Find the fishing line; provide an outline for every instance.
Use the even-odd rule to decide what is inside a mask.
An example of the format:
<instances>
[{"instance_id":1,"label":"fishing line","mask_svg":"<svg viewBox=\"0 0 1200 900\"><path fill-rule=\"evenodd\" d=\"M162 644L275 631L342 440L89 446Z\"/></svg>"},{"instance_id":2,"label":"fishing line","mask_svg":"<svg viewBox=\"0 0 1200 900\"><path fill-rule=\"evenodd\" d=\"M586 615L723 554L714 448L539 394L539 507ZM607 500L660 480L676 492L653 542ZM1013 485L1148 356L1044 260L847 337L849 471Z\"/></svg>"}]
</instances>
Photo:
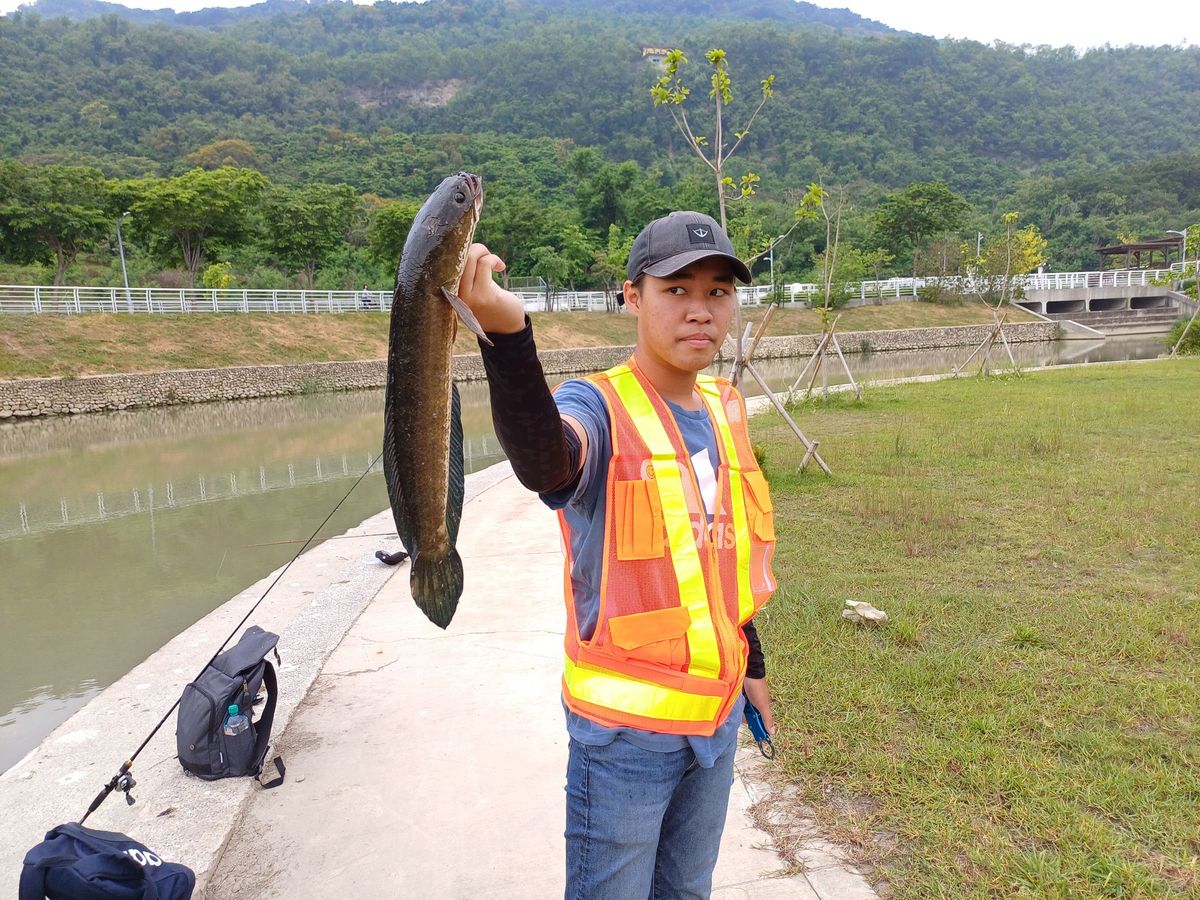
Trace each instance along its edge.
<instances>
[{"instance_id":1,"label":"fishing line","mask_svg":"<svg viewBox=\"0 0 1200 900\"><path fill-rule=\"evenodd\" d=\"M291 559L283 568L242 619L233 629L193 680L199 679L234 637L292 565L307 548L381 458L384 452L380 452L368 466ZM128 805L133 805L134 799L128 792L136 784L129 772L135 760L179 706L182 694L154 727L132 755L121 766L118 771L92 802L79 822L80 826L100 806L114 789L126 793Z\"/></svg>"},{"instance_id":2,"label":"fishing line","mask_svg":"<svg viewBox=\"0 0 1200 900\"><path fill-rule=\"evenodd\" d=\"M329 536L323 539L323 542L342 539L357 539L367 537L375 537L392 538L396 536L394 532L385 532L381 533L368 533L345 535L339 535ZM287 539L281 540L243 545L236 549L246 549L267 547L288 544L300 543L303 539Z\"/></svg>"}]
</instances>

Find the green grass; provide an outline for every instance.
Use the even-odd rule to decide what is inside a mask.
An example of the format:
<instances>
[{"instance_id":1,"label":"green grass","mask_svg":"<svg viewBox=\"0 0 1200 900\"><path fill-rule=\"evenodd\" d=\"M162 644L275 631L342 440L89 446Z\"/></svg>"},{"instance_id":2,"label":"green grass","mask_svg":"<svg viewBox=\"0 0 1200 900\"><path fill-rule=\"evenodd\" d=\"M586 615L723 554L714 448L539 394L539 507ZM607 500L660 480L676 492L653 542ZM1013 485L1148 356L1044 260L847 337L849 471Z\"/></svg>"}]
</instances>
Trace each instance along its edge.
<instances>
[{"instance_id":1,"label":"green grass","mask_svg":"<svg viewBox=\"0 0 1200 900\"><path fill-rule=\"evenodd\" d=\"M833 838L852 849L898 897L1200 897L1200 359L1062 370L1018 378L967 379L868 391L862 404L844 398L800 408L799 421L836 474L794 473L803 450L774 414L754 421L775 496L779 540L775 569L782 588L760 618L781 733L776 773L796 784ZM882 628L857 628L839 619L845 599L868 600L892 616Z\"/></svg>"}]
</instances>

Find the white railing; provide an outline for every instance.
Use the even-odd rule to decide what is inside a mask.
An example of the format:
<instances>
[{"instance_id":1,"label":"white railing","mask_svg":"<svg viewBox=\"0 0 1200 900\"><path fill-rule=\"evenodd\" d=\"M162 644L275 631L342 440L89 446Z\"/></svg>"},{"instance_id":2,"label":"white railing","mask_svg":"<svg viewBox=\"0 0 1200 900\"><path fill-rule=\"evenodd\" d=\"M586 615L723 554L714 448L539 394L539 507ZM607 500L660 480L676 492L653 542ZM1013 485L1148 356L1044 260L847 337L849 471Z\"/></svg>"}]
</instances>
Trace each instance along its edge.
<instances>
[{"instance_id":1,"label":"white railing","mask_svg":"<svg viewBox=\"0 0 1200 900\"><path fill-rule=\"evenodd\" d=\"M337 313L380 308L391 301L391 292L369 292L369 298L360 299L361 291L142 288L67 286L22 286L0 285L0 313L29 313L74 314L90 312L126 313L189 313L212 312L235 313Z\"/></svg>"},{"instance_id":2,"label":"white railing","mask_svg":"<svg viewBox=\"0 0 1200 900\"><path fill-rule=\"evenodd\" d=\"M1113 270L1109 271L1028 274L1017 280L1027 290L1062 290L1080 288L1141 286L1150 285L1174 273L1181 273L1183 268L1174 266L1170 269Z\"/></svg>"},{"instance_id":3,"label":"white railing","mask_svg":"<svg viewBox=\"0 0 1200 900\"><path fill-rule=\"evenodd\" d=\"M390 309L392 294L388 291L351 291L167 288L0 285L0 313L32 314L129 313L342 313ZM1145 285L1180 270L1177 266L1169 270L1125 270L1029 274L1017 280L1027 290L1063 290L1071 288ZM935 279L895 278L842 285L843 294L865 300L915 297L918 290ZM604 311L609 307L605 291L560 291L553 294L553 309L560 311ZM812 283L780 284L781 301L787 304L810 304L824 295L820 286ZM751 306L762 304L772 294L770 285L754 285L737 288L740 305ZM516 291L529 312L546 309L545 291L523 289ZM970 292L976 289L969 278L938 279L940 285Z\"/></svg>"}]
</instances>

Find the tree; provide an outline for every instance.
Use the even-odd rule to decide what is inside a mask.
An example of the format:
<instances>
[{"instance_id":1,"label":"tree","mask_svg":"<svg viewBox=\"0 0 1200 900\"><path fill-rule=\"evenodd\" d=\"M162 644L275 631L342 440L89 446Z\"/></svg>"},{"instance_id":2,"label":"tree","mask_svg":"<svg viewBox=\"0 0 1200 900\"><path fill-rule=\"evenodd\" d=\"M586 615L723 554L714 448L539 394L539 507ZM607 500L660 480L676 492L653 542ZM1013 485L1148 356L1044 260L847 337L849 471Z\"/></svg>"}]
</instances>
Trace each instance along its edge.
<instances>
[{"instance_id":1,"label":"tree","mask_svg":"<svg viewBox=\"0 0 1200 900\"><path fill-rule=\"evenodd\" d=\"M1045 263L1047 242L1033 224L1018 229L1019 212L1009 211L1002 216L1004 233L988 243L974 262L976 290L982 299L995 298L997 308L1012 300L1018 288L1016 280L1019 276L1032 272Z\"/></svg>"},{"instance_id":2,"label":"tree","mask_svg":"<svg viewBox=\"0 0 1200 900\"><path fill-rule=\"evenodd\" d=\"M907 247L912 255L913 277L916 277L917 260L923 240L936 234L958 228L971 205L955 194L942 182L912 183L902 191L886 197L876 209L874 226L877 239L894 247L901 245Z\"/></svg>"},{"instance_id":3,"label":"tree","mask_svg":"<svg viewBox=\"0 0 1200 900\"><path fill-rule=\"evenodd\" d=\"M368 253L376 262L394 269L397 265L404 244L420 207L416 202L404 200L384 202L375 212L371 218L366 231L366 242Z\"/></svg>"},{"instance_id":4,"label":"tree","mask_svg":"<svg viewBox=\"0 0 1200 900\"><path fill-rule=\"evenodd\" d=\"M101 241L113 226L114 221L107 207L108 199L105 181L100 171L91 167L56 165L29 168L14 162L0 162L0 237L4 237L5 253L16 261L25 262L48 258L54 260L53 284L62 285L67 270L82 250Z\"/></svg>"},{"instance_id":5,"label":"tree","mask_svg":"<svg viewBox=\"0 0 1200 900\"><path fill-rule=\"evenodd\" d=\"M553 295L554 287L566 281L569 276L570 263L562 253L551 246L543 245L531 249L530 254L533 261L532 273L542 278L546 285L544 310L549 312L554 310Z\"/></svg>"},{"instance_id":6,"label":"tree","mask_svg":"<svg viewBox=\"0 0 1200 900\"><path fill-rule=\"evenodd\" d=\"M147 179L123 184L122 189L135 198L130 205L132 220L139 232L147 236L161 257L180 259L189 274L189 286L194 286L197 272L204 261L206 249L213 240L233 245L244 242L252 232L254 204L269 184L267 179L256 171L248 169L224 168L212 171L197 168L172 179Z\"/></svg>"},{"instance_id":7,"label":"tree","mask_svg":"<svg viewBox=\"0 0 1200 900\"><path fill-rule=\"evenodd\" d=\"M894 255L883 248L875 248L865 254L864 258L869 272L874 275L874 280L878 281L882 281L882 273L895 259Z\"/></svg>"},{"instance_id":8,"label":"tree","mask_svg":"<svg viewBox=\"0 0 1200 900\"><path fill-rule=\"evenodd\" d=\"M839 296L836 303L832 295L832 287L839 273L840 259L839 255L843 214L848 200L848 191L845 187L835 188L832 193L820 183L809 184L807 193L801 198L798 215L807 218L820 217L825 226L825 248L817 257L818 268L824 299L820 314L823 332L830 328L829 309L840 304L842 292L839 288Z\"/></svg>"},{"instance_id":9,"label":"tree","mask_svg":"<svg viewBox=\"0 0 1200 900\"><path fill-rule=\"evenodd\" d=\"M346 236L359 210L359 199L353 188L346 184L331 185L318 183L294 190L277 188L268 196L263 208L265 227L264 243L269 252L289 270L301 273L306 287L311 289L316 271L337 248L346 244Z\"/></svg>"},{"instance_id":10,"label":"tree","mask_svg":"<svg viewBox=\"0 0 1200 900\"><path fill-rule=\"evenodd\" d=\"M670 50L665 59L665 73L651 89L654 106L665 105L678 129L692 149L715 176L721 225L727 231L726 200L753 195L758 176L750 172L743 176L739 187L725 174L728 161L750 132L753 122L772 95L775 76L770 75L760 83L761 99L741 130L734 132L735 142L726 151L725 124L725 110L733 100L732 82L728 72L727 54L723 49L715 48L705 53L712 70L709 97L714 101L715 127L710 156L704 148L710 146L709 138L694 133L683 106L690 92L679 77L679 69L688 61L680 49Z\"/></svg>"},{"instance_id":11,"label":"tree","mask_svg":"<svg viewBox=\"0 0 1200 900\"><path fill-rule=\"evenodd\" d=\"M617 308L615 293L624 280L626 274L628 258L632 245L633 237L622 232L618 226L614 224L609 227L607 243L595 251L589 273L603 285L606 293L606 308L609 313L616 312Z\"/></svg>"},{"instance_id":12,"label":"tree","mask_svg":"<svg viewBox=\"0 0 1200 900\"><path fill-rule=\"evenodd\" d=\"M721 226L728 234L727 199L747 199L754 194L759 175L751 172L744 173L738 186L726 173L726 164L748 135L755 120L768 100L773 96L774 75L770 75L760 82L761 99L741 129L734 132L735 141L726 151L725 110L733 100L732 80L729 75L726 50L714 48L705 53L711 69L709 98L714 102L714 134L711 144L706 136L695 134L683 108L690 91L679 78L679 69L688 61L680 49L670 50L665 59L665 73L650 90L654 106L665 105L670 113L674 123L689 145L715 178ZM736 346L733 377L735 385L739 379L742 366L741 328L742 320L740 304L735 304L735 327ZM703 148L711 146L711 157Z\"/></svg>"},{"instance_id":13,"label":"tree","mask_svg":"<svg viewBox=\"0 0 1200 900\"><path fill-rule=\"evenodd\" d=\"M193 166L208 169L227 167L261 168L261 164L257 152L249 142L239 139L224 139L204 145L187 156L187 162Z\"/></svg>"},{"instance_id":14,"label":"tree","mask_svg":"<svg viewBox=\"0 0 1200 900\"><path fill-rule=\"evenodd\" d=\"M627 208L632 190L638 180L639 170L636 164L628 161L617 164L609 163L596 148L582 148L573 154L568 164L568 170L576 179L576 199L583 222L587 226L603 236L612 225L626 226L628 220Z\"/></svg>"}]
</instances>

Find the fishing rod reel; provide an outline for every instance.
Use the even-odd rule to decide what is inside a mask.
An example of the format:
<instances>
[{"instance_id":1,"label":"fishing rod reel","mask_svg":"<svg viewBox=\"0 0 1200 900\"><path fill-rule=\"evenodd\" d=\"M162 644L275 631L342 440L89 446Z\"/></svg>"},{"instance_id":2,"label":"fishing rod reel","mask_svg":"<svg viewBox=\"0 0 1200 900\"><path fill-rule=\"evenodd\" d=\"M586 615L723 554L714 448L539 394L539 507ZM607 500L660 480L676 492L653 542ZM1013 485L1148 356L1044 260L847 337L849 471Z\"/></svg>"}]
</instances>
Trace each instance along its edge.
<instances>
[{"instance_id":1,"label":"fishing rod reel","mask_svg":"<svg viewBox=\"0 0 1200 900\"><path fill-rule=\"evenodd\" d=\"M118 771L102 789L89 806L85 814L80 821L80 826L96 810L113 791L124 793L127 806L135 805L136 799L131 792L137 783L131 772L132 760L126 760Z\"/></svg>"}]
</instances>

